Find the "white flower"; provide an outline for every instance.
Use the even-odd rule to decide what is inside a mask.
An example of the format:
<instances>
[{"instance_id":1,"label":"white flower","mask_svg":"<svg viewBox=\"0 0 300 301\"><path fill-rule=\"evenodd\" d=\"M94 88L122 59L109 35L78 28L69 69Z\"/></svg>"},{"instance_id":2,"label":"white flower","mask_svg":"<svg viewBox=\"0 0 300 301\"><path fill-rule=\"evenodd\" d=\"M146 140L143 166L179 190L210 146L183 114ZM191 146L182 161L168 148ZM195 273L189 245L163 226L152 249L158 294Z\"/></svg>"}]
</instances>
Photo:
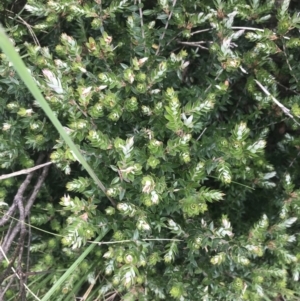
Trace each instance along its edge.
<instances>
[{"instance_id":1,"label":"white flower","mask_svg":"<svg viewBox=\"0 0 300 301\"><path fill-rule=\"evenodd\" d=\"M56 78L54 74L49 70L47 69L45 69L42 71L45 77L48 81L47 82L48 87L52 89L58 94L63 94L64 90L63 89L59 78L58 77Z\"/></svg>"},{"instance_id":2,"label":"white flower","mask_svg":"<svg viewBox=\"0 0 300 301\"><path fill-rule=\"evenodd\" d=\"M128 204L124 203L119 203L117 206L117 207L120 211L124 211L124 212L128 210L129 208Z\"/></svg>"},{"instance_id":3,"label":"white flower","mask_svg":"<svg viewBox=\"0 0 300 301\"><path fill-rule=\"evenodd\" d=\"M64 206L70 206L72 204L71 199L69 195L63 195L65 196L61 199Z\"/></svg>"},{"instance_id":4,"label":"white flower","mask_svg":"<svg viewBox=\"0 0 300 301\"><path fill-rule=\"evenodd\" d=\"M147 180L144 185L142 191L142 192L146 193L150 193L152 184L150 180Z\"/></svg>"},{"instance_id":5,"label":"white flower","mask_svg":"<svg viewBox=\"0 0 300 301\"><path fill-rule=\"evenodd\" d=\"M158 204L159 200L159 197L157 193L155 192L157 191L152 191L151 194L151 200L153 204Z\"/></svg>"},{"instance_id":6,"label":"white flower","mask_svg":"<svg viewBox=\"0 0 300 301\"><path fill-rule=\"evenodd\" d=\"M6 131L10 129L11 127L12 126L8 123L3 123L3 128L2 126L3 131Z\"/></svg>"},{"instance_id":7,"label":"white flower","mask_svg":"<svg viewBox=\"0 0 300 301\"><path fill-rule=\"evenodd\" d=\"M139 219L137 223L137 227L139 230L148 231L151 229L149 224L143 219Z\"/></svg>"},{"instance_id":8,"label":"white flower","mask_svg":"<svg viewBox=\"0 0 300 301\"><path fill-rule=\"evenodd\" d=\"M31 116L33 112L33 110L32 109L28 109L27 108L26 113L27 116Z\"/></svg>"},{"instance_id":9,"label":"white flower","mask_svg":"<svg viewBox=\"0 0 300 301\"><path fill-rule=\"evenodd\" d=\"M140 68L148 59L148 57L144 57L146 58L142 58L138 60L138 64Z\"/></svg>"}]
</instances>

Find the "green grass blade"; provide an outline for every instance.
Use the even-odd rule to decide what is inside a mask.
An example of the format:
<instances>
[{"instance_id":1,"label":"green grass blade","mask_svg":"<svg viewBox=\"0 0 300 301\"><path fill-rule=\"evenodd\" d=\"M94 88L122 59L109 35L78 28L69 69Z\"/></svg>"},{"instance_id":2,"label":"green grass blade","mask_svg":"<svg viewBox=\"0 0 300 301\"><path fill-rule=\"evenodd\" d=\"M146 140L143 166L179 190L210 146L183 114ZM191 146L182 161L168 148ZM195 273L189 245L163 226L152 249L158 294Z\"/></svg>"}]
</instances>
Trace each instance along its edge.
<instances>
[{"instance_id":1,"label":"green grass blade","mask_svg":"<svg viewBox=\"0 0 300 301\"><path fill-rule=\"evenodd\" d=\"M102 191L106 194L106 189L95 173L86 161L80 152L66 132L59 121L54 114L51 109L47 102L44 98L32 77L21 58L14 48L13 44L11 42L5 32L2 26L0 24L0 47L13 65L18 74L34 97L39 103L42 108L61 136L73 152L78 160L93 179ZM109 199L115 206L115 202L110 198Z\"/></svg>"},{"instance_id":2,"label":"green grass blade","mask_svg":"<svg viewBox=\"0 0 300 301\"><path fill-rule=\"evenodd\" d=\"M76 268L85 258L97 245L96 243L92 243L87 248L73 264L68 269L59 279L51 288L41 300L42 301L48 301L53 294L62 284L74 271ZM98 236L94 241L94 242L98 242L107 234L108 230L104 230L101 235Z\"/></svg>"}]
</instances>

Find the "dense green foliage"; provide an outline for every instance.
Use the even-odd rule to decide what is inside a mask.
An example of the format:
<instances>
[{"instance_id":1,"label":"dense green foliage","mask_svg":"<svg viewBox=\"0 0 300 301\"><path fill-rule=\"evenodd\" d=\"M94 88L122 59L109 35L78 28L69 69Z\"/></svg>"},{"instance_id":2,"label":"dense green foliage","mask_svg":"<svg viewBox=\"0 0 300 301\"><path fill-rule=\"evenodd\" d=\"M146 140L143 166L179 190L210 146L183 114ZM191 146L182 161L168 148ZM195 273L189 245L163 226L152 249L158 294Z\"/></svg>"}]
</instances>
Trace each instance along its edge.
<instances>
[{"instance_id":1,"label":"dense green foliage","mask_svg":"<svg viewBox=\"0 0 300 301\"><path fill-rule=\"evenodd\" d=\"M102 243L93 247L63 284L55 291L50 300L74 300L74 296L94 300L272 300L279 294L290 300L299 300L300 245L299 240L300 195L299 184L300 51L300 5L298 1L220 0L145 1L39 0L17 1L5 0L0 3L1 22L53 111L106 188L106 194L89 177L26 88L3 53L0 59L0 162L2 174L34 166L50 159L53 163L41 187L28 217L27 234L19 232L19 243L11 246L7 252L8 259L22 246L23 254L14 260L23 270L26 284L41 299L96 238L102 235ZM16 192L25 179L21 176L0 181L0 219L14 205ZM25 300L22 282L10 282L12 271L3 260L0 270L4 276L0 285L0 295L5 292L7 300ZM8 239L20 216L15 212L15 218L1 225L0 232L3 242ZM35 300L31 293L26 292L26 300ZM28 191L23 196L24 203L31 197ZM35 185L30 183L26 190L34 191Z\"/></svg>"}]
</instances>

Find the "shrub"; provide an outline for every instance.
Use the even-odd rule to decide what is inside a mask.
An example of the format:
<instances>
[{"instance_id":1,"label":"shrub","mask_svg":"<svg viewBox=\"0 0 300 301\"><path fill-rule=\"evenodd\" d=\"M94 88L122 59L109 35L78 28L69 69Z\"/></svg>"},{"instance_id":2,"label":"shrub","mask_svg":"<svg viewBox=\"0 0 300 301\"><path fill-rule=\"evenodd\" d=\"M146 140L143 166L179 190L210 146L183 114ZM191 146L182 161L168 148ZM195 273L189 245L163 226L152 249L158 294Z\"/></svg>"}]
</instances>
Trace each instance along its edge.
<instances>
[{"instance_id":1,"label":"shrub","mask_svg":"<svg viewBox=\"0 0 300 301\"><path fill-rule=\"evenodd\" d=\"M299 138L299 46L298 31L300 19L297 13L299 3L287 1L173 1L52 1L30 0L24 5L7 0L3 5L3 22L10 37L51 108L88 163L105 186L104 193L82 168L75 155L56 131L14 70L7 57L1 53L1 148L0 163L3 172L31 167L45 161L48 155L53 163L33 207L25 213L30 216L30 224L48 232L32 228L27 245L24 241L26 233L20 230L18 247L9 247L9 256L24 246L30 253L28 267L32 272L47 271L49 277L38 273L28 278L32 291L44 300L49 297L49 289L97 236L104 236L99 245L90 248L75 269L54 294L56 300L71 300L75 296L95 300L103 298L119 300L261 300L286 295L291 300L296 300L299 280L299 244L297 240L300 198L298 189L299 173L297 166ZM2 212L16 206L17 200L9 201L21 183L20 178L1 181ZM9 287L6 268L2 290ZM5 227L2 234L8 239L11 234ZM28 292L28 301L34 298ZM23 193L24 201L30 197ZM22 269L20 256L17 262Z\"/></svg>"}]
</instances>

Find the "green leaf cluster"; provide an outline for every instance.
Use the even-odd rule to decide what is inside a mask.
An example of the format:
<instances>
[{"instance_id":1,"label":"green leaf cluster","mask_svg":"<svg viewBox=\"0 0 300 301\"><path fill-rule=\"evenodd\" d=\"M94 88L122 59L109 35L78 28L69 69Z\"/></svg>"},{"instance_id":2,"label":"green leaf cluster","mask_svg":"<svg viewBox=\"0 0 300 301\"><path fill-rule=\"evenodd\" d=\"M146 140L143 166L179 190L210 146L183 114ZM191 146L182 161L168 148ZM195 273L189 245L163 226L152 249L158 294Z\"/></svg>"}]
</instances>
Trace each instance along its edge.
<instances>
[{"instance_id":1,"label":"green leaf cluster","mask_svg":"<svg viewBox=\"0 0 300 301\"><path fill-rule=\"evenodd\" d=\"M0 53L0 169L3 174L32 166L42 152L54 162L32 208L27 228L31 227L27 248L30 255L28 270L47 274L36 273L28 278L29 289L42 300L72 300L77 297L86 300L274 300L278 294L292 300L299 300L300 247L299 240L300 197L299 148L300 84L299 49L300 7L298 1L231 0L135 1L131 0L113 1L29 0L22 8L8 0L0 5L3 26L49 106L96 176L91 179L80 164L77 156L48 119L38 103L32 96L4 53ZM0 217L9 210L14 195L22 182L20 177L0 181ZM7 288L9 277L0 286L0 293ZM34 296L27 290L26 300L34 300ZM0 235L6 235L8 228L2 227ZM105 187L100 189L97 176ZM6 256L13 256L13 249Z\"/></svg>"}]
</instances>

